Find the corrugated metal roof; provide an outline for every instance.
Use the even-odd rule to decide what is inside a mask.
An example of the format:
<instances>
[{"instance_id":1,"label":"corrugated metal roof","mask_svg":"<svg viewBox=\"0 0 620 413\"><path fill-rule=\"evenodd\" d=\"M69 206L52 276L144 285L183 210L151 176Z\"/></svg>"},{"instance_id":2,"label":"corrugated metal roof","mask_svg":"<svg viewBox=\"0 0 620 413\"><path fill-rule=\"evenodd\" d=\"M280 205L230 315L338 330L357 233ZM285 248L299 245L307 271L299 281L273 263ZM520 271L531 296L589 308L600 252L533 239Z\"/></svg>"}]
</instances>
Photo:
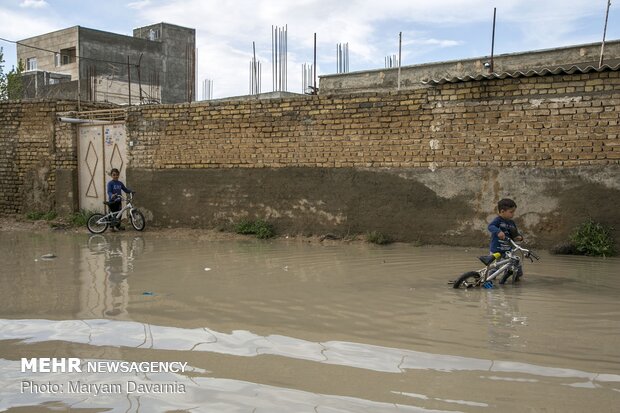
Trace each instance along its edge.
<instances>
[{"instance_id":1,"label":"corrugated metal roof","mask_svg":"<svg viewBox=\"0 0 620 413\"><path fill-rule=\"evenodd\" d=\"M540 76L564 74L583 74L592 72L616 71L620 70L620 63L614 66L604 65L600 67L588 66L582 67L575 65L568 68L563 67L549 68L545 68L538 70L507 72L494 73L486 74L468 75L461 77L456 76L452 77L447 77L439 79L432 79L422 80L421 84L430 85L436 85L448 83L453 83L486 80L514 78Z\"/></svg>"}]
</instances>

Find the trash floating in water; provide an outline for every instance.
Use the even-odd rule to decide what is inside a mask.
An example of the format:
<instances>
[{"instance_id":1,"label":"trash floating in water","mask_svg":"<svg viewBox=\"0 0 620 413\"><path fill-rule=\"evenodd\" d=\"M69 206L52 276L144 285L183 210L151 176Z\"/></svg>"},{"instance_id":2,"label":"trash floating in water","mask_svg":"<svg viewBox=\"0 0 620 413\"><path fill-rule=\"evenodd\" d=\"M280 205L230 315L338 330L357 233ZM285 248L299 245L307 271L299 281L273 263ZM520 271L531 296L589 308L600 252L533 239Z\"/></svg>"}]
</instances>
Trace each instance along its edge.
<instances>
[{"instance_id":1,"label":"trash floating in water","mask_svg":"<svg viewBox=\"0 0 620 413\"><path fill-rule=\"evenodd\" d=\"M41 259L45 260L49 260L54 259L57 257L55 254L50 253L41 256Z\"/></svg>"},{"instance_id":2,"label":"trash floating in water","mask_svg":"<svg viewBox=\"0 0 620 413\"><path fill-rule=\"evenodd\" d=\"M154 292L146 291L142 293L142 295L147 296L154 296L155 294Z\"/></svg>"},{"instance_id":3,"label":"trash floating in water","mask_svg":"<svg viewBox=\"0 0 620 413\"><path fill-rule=\"evenodd\" d=\"M207 267L206 267L205 266L204 271L209 271L212 269Z\"/></svg>"}]
</instances>

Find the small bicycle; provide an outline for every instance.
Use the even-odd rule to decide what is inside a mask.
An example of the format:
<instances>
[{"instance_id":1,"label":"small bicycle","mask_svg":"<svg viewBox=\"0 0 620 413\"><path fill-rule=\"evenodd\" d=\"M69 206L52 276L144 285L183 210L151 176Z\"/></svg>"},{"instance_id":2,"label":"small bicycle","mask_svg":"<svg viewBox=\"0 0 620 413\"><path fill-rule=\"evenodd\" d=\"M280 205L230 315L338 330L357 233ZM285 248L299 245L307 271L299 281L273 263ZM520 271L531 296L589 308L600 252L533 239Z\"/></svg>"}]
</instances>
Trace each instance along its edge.
<instances>
[{"instance_id":1,"label":"small bicycle","mask_svg":"<svg viewBox=\"0 0 620 413\"><path fill-rule=\"evenodd\" d=\"M478 257L485 267L477 271L466 272L455 281L450 282L455 289L477 287L492 288L494 279L499 278L499 284L504 284L508 279L512 277L512 283L517 282L522 275L522 258L528 258L532 263L534 259L539 260L539 257L532 251L521 247L509 238L511 249L506 252L503 259L500 253Z\"/></svg>"},{"instance_id":2,"label":"small bicycle","mask_svg":"<svg viewBox=\"0 0 620 413\"><path fill-rule=\"evenodd\" d=\"M145 227L145 219L143 214L136 208L132 206L131 202L133 198L133 193L131 193L126 197L121 197L121 200L125 200L126 202L125 206L120 210L116 212L110 212L106 214L96 213L89 216L87 223L87 228L91 233L98 234L104 233L109 226L114 226L119 225L124 212L128 211L127 215L134 229L141 232ZM109 202L105 201L104 204L109 207Z\"/></svg>"}]
</instances>

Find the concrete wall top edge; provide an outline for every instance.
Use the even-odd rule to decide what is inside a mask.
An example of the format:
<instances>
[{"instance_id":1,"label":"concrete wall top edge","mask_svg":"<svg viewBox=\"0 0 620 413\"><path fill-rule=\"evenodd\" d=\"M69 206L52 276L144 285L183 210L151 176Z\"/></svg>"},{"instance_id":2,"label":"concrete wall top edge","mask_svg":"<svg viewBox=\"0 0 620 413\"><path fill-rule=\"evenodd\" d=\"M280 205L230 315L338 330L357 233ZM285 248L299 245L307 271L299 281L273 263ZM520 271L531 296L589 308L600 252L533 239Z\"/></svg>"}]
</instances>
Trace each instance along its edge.
<instances>
[{"instance_id":1,"label":"concrete wall top edge","mask_svg":"<svg viewBox=\"0 0 620 413\"><path fill-rule=\"evenodd\" d=\"M585 48L600 48L601 42L591 43L561 47L528 51L524 51L494 55L494 59L501 60L505 58L514 58L568 51L574 50L574 51ZM486 60L490 59L490 55L484 55L486 56L468 57L443 61L428 62L401 66L401 70L407 70L423 68L431 68L437 66L441 66L462 63L470 63L482 60ZM346 77L354 75L374 74L375 73L397 71L399 68L380 68L376 69L364 70L345 73L328 74L319 76L319 78L331 78ZM609 52L610 48L620 47L620 39L605 42L606 51ZM619 57L614 55L613 57L608 58L616 60Z\"/></svg>"}]
</instances>

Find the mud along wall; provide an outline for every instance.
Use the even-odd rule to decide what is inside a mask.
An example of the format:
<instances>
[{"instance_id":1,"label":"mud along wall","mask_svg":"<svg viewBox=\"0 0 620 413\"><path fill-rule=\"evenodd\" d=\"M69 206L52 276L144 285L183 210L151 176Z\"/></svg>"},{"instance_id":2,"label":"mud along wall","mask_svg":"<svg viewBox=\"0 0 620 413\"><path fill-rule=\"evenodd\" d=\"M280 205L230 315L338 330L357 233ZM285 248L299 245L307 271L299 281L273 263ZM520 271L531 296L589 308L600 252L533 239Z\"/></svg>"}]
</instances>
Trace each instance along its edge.
<instances>
[{"instance_id":1,"label":"mud along wall","mask_svg":"<svg viewBox=\"0 0 620 413\"><path fill-rule=\"evenodd\" d=\"M433 243L485 244L486 226L498 198L511 197L518 202L518 221L530 238L545 246L565 239L575 225L590 217L619 228L620 176L620 149L618 137L618 116L620 109L620 79L616 71L447 84L411 91L342 96L313 96L275 100L215 102L130 108L127 124L130 153L128 180L140 193L140 201L155 225L171 226L224 227L245 218L270 220L280 233L341 234L379 231L400 240Z\"/></svg>"}]
</instances>

